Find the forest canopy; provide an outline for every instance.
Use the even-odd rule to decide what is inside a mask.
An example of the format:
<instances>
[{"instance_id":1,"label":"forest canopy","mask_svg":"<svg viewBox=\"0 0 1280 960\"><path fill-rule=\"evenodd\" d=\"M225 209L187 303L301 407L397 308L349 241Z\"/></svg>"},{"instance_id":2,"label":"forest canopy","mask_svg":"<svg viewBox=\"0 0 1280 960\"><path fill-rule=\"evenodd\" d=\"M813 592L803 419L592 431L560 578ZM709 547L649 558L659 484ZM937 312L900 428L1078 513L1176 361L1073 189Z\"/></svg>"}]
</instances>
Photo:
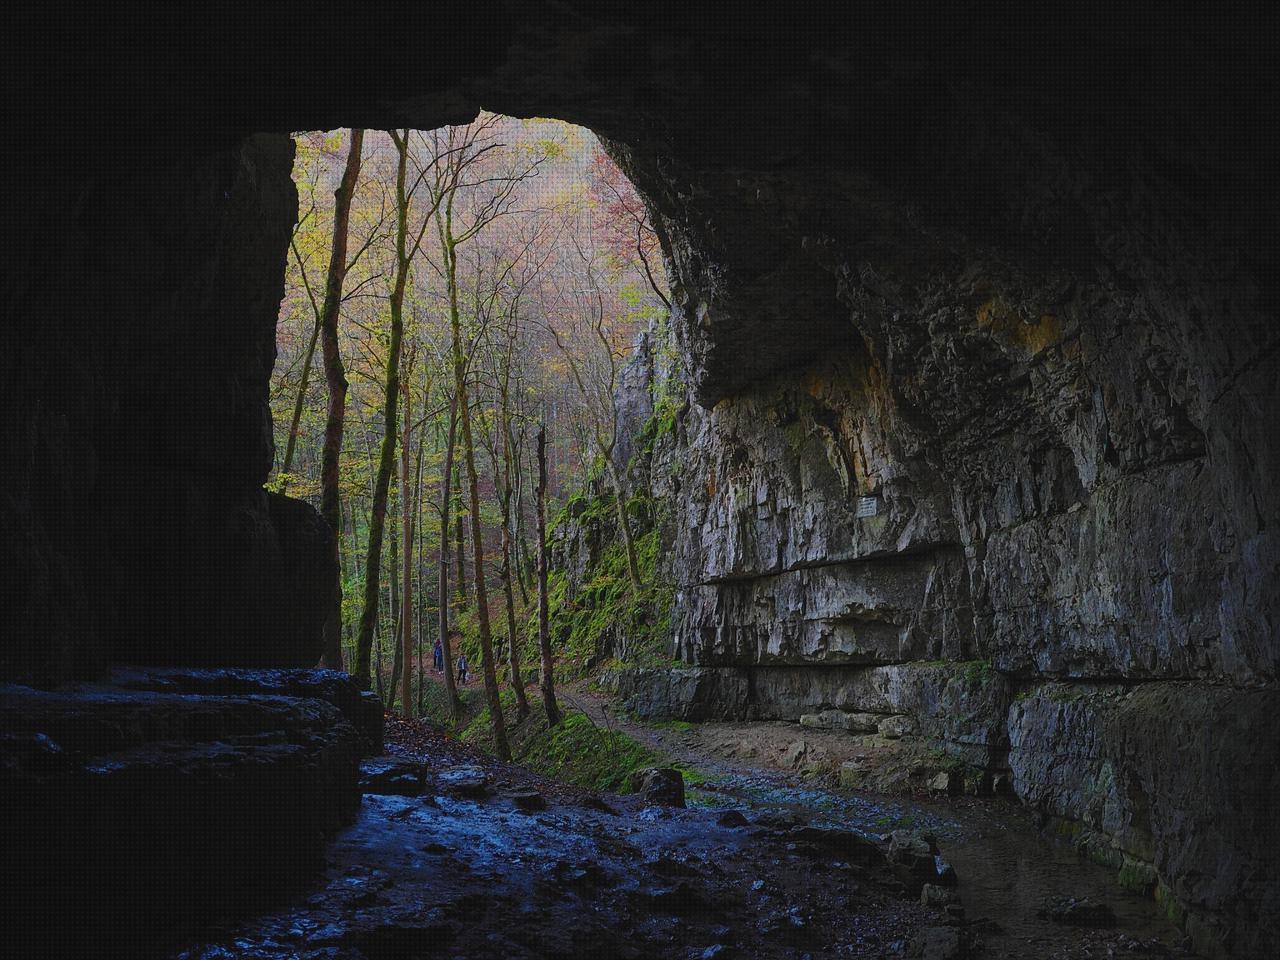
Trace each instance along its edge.
<instances>
[{"instance_id":1,"label":"forest canopy","mask_svg":"<svg viewBox=\"0 0 1280 960\"><path fill-rule=\"evenodd\" d=\"M492 708L498 703L499 646L521 711L526 711L522 668L541 654L545 708L555 710L544 608L541 636L525 637L545 590L545 520L590 477L609 487L615 504L633 588L642 588L627 508L626 463L619 463L617 390L638 334L666 321L669 305L662 251L647 206L592 133L552 119L521 120L483 113L471 124L430 131L329 131L297 134L294 172L300 212L290 246L271 394L277 457L269 487L315 503L336 531L341 601L326 640L326 664L350 670L406 715L424 695L419 681L439 642L451 703L459 652L477 661Z\"/></svg>"}]
</instances>

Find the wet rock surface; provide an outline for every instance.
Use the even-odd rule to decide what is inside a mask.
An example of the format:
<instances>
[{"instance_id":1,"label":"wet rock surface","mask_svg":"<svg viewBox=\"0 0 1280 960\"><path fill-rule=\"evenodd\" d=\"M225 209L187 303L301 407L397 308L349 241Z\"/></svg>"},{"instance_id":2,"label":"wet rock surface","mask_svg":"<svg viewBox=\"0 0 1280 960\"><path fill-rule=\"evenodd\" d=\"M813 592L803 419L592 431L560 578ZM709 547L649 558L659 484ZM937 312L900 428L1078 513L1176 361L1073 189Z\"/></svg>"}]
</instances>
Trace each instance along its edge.
<instances>
[{"instance_id":1,"label":"wet rock surface","mask_svg":"<svg viewBox=\"0 0 1280 960\"><path fill-rule=\"evenodd\" d=\"M240 673L233 679L236 689L273 691L227 695L184 693L180 675L167 673L162 684L131 671L121 686L95 685L47 692L12 685L0 689L0 798L4 805L4 878L13 922L45 929L45 946L53 953L156 947L198 923L252 909L309 880L323 865L327 839L355 819L361 804L356 776L363 740L341 710L326 699L281 695L285 689L322 688L331 692L342 684L336 675L282 680L279 675ZM203 675L190 678L195 689L232 681Z\"/></svg>"},{"instance_id":2,"label":"wet rock surface","mask_svg":"<svg viewBox=\"0 0 1280 960\"><path fill-rule=\"evenodd\" d=\"M711 957L884 956L899 949L911 930L936 920L940 913L906 896L890 869L881 843L849 832L809 826L791 816L744 831L737 821L718 823L715 811L651 807L642 796L610 797L611 814L595 808L589 794L492 761L444 738L426 739L416 733L412 760L429 764L427 794L440 790L435 802L380 794L366 795L356 824L342 832L327 855L324 881L284 908L221 930L211 928L175 956L185 958L248 957L634 957ZM480 771L489 782L546 798L544 811L518 810L502 791L469 798L447 792L460 770ZM841 878L832 884L813 883L815 869ZM394 720L388 737L393 746L406 725Z\"/></svg>"},{"instance_id":3,"label":"wet rock surface","mask_svg":"<svg viewBox=\"0 0 1280 960\"><path fill-rule=\"evenodd\" d=\"M366 795L358 822L341 834L328 854L323 880L289 902L244 922L206 929L175 955L184 959L226 957L635 957L951 957L1080 960L1115 955L1151 960L1186 957L1171 926L1155 917L1153 905L1116 887L1106 871L1036 837L1019 808L968 799L943 805L827 791L780 774L742 767L711 769L713 780L692 794L690 809L651 807L640 795L612 796L606 813L591 794L479 755L420 725L389 719L388 740L394 756L427 765L425 797ZM1090 890L1089 899L1114 906L1115 929L1095 929L1043 921L1035 915L1062 888ZM493 788L484 798L466 799L442 790L441 778L462 769L479 769ZM545 799L545 811L521 811L513 794L536 794ZM904 883L894 855L934 883ZM920 825L883 834L882 822L910 818ZM944 887L945 862L956 862L960 884Z\"/></svg>"},{"instance_id":4,"label":"wet rock surface","mask_svg":"<svg viewBox=\"0 0 1280 960\"><path fill-rule=\"evenodd\" d=\"M206 696L280 696L293 698L322 700L336 707L361 738L361 749L365 755L382 753L383 708L375 693L361 689L349 674L332 670L298 669L193 668L189 667L121 667L113 670L109 678L110 686L131 690Z\"/></svg>"},{"instance_id":5,"label":"wet rock surface","mask_svg":"<svg viewBox=\"0 0 1280 960\"><path fill-rule=\"evenodd\" d=\"M1187 930L1206 952L1221 944L1245 956L1265 952L1271 919L1280 908L1280 867L1273 853L1280 841L1280 817L1275 816L1275 773L1280 767L1280 733L1275 722L1280 700L1275 691L1208 688L1186 683L1155 683L1129 688L1112 685L1043 685L1013 703L1010 714L1011 764L1016 792L1052 818L1053 826L1088 855L1111 865L1131 886L1185 906Z\"/></svg>"}]
</instances>

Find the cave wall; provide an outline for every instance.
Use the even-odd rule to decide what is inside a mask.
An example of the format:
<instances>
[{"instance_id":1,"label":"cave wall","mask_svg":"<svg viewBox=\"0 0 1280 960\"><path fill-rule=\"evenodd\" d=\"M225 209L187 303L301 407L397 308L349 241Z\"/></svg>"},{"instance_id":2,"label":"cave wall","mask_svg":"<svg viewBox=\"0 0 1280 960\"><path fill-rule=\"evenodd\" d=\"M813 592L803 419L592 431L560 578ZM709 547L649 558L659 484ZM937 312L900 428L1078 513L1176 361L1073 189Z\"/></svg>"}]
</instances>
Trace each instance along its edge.
<instances>
[{"instance_id":1,"label":"cave wall","mask_svg":"<svg viewBox=\"0 0 1280 960\"><path fill-rule=\"evenodd\" d=\"M287 244L297 212L291 139L262 133L205 154L160 149L122 169L63 171L49 193L28 197L15 211L33 218L21 249L11 317L4 329L4 480L0 514L5 570L5 639L0 648L0 677L40 682L97 675L111 662L312 666L318 659L317 610L323 609L330 543L327 529L311 507L261 489L272 465L273 443L267 398Z\"/></svg>"},{"instance_id":2,"label":"cave wall","mask_svg":"<svg viewBox=\"0 0 1280 960\"><path fill-rule=\"evenodd\" d=\"M1280 758L1277 624L1280 499L1267 477L1277 461L1272 414L1278 387L1272 279L1255 271L1257 250L1229 246L1228 208L1205 207L1211 170L1151 162L1147 133L1104 128L1069 138L970 93L936 107L917 144L919 196L939 195L939 175L973 184L938 213L893 199L897 179L870 189L830 168L805 170L812 195L787 178L738 171L727 190L718 171L679 193L630 166L662 213L675 273L676 331L692 401L671 455L677 494L670 569L678 587L673 652L715 674L700 680L703 699L726 698L720 715L791 719L828 709L910 717L916 729L981 772L1011 775L1015 792L1129 880L1158 895L1206 953L1261 957L1277 937L1274 905L1280 878L1265 848L1277 822L1273 773ZM764 222L823 267L795 301L800 339L820 345L819 357L785 357L786 371L757 375L742 360L765 334L737 317L753 305L722 295L706 235L756 238ZM709 196L739 198L722 231ZM858 517L859 498L874 497L875 515ZM847 216L833 225L821 197Z\"/></svg>"},{"instance_id":3,"label":"cave wall","mask_svg":"<svg viewBox=\"0 0 1280 960\"><path fill-rule=\"evenodd\" d=\"M1125 847L1124 822L1149 822L1148 863L1194 920L1202 946L1248 955L1277 935L1265 906L1277 883L1264 846L1196 828L1201 779L1154 776L1143 758L1172 756L1154 724L1059 723L1054 712L1015 704L1105 682L1152 691L1161 716L1200 723L1205 777L1218 777L1243 823L1275 821L1270 792L1216 741L1229 735L1204 705L1217 689L1249 691L1233 735L1265 755L1275 742L1278 535L1274 193L1275 14L1164 13L1156 24L1121 10L1091 16L855 13L715 16L676 7L533 2L298 20L285 9L257 10L251 22L200 7L167 14L86 11L57 25L25 19L6 32L5 82L16 104L5 152L17 184L5 226L0 535L4 566L0 676L54 682L122 660L180 663L306 663L317 655L325 533L309 507L262 493L272 453L265 401L288 230L296 214L287 132L349 125L433 127L489 110L569 119L599 131L658 213L674 278L674 328L690 404L678 431L679 461L660 486L678 505L669 566L681 592L674 649L707 669L750 672L756 703L783 717L837 700L917 713L948 744L977 743L983 764L1010 764L1025 800ZM1086 799L1043 785L1037 775L1066 737L1085 770L1106 760L1126 784L1118 817L1095 818ZM857 517L857 497L877 497L876 515ZM1216 894L1185 879L1226 876Z\"/></svg>"},{"instance_id":4,"label":"cave wall","mask_svg":"<svg viewBox=\"0 0 1280 960\"><path fill-rule=\"evenodd\" d=\"M663 216L675 281L675 329L691 402L657 485L675 505L670 570L678 588L672 651L698 667L702 714L790 719L828 709L910 717L919 731L981 771L1011 774L1015 791L1099 857L1162 898L1204 952L1260 957L1277 937L1274 906L1280 878L1261 838L1274 836L1280 609L1280 496L1267 479L1277 460L1273 413L1278 396L1273 279L1256 269L1261 230L1229 243L1232 203L1210 208L1212 169L1153 162L1147 130L1054 131L972 93L934 106L936 121L918 134L918 195L938 196L940 175L973 184L939 212L893 199L900 177L869 187L830 168L808 167L803 182L766 173L672 177L618 151ZM801 284L791 336L815 346L805 358L789 351L763 376L748 355L759 355L775 305L740 301L723 278L742 266L708 260L715 247L756 255L761 232L786 233L797 258L805 250L824 273L790 270L775 291ZM739 200L724 218L712 197ZM862 497L874 498L874 516L857 515ZM671 684L695 690L686 674ZM831 224L831 205L848 219Z\"/></svg>"}]
</instances>

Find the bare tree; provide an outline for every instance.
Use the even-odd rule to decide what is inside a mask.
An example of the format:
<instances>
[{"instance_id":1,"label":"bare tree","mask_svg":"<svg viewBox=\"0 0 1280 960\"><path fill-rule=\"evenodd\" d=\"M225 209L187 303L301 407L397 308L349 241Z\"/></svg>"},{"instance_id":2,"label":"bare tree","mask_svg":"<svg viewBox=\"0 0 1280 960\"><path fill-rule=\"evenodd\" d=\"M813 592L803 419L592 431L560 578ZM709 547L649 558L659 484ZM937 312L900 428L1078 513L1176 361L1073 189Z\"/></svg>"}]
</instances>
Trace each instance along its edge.
<instances>
[{"instance_id":1,"label":"bare tree","mask_svg":"<svg viewBox=\"0 0 1280 960\"><path fill-rule=\"evenodd\" d=\"M440 514L439 597L438 601L439 637L442 646L443 666L450 718L456 723L458 716L458 697L454 672L453 652L450 637L449 608L449 570L451 559L449 555L450 519L452 505L451 486L451 477L453 473L458 419L458 395L454 393L451 401L444 462L440 484Z\"/></svg>"},{"instance_id":2,"label":"bare tree","mask_svg":"<svg viewBox=\"0 0 1280 960\"><path fill-rule=\"evenodd\" d=\"M495 154L506 146L495 137L500 117L484 115L472 124L437 133L435 155L441 159L442 174L436 181L436 220L444 276L448 293L456 394L464 464L467 474L477 619L484 681L493 729L495 751L501 760L511 758L495 671L484 562L484 543L480 517L480 497L461 323L458 272L458 251L499 219L512 213L517 185L537 173L538 159L526 163L514 154ZM509 161L495 168L491 161L499 159Z\"/></svg>"},{"instance_id":3,"label":"bare tree","mask_svg":"<svg viewBox=\"0 0 1280 960\"><path fill-rule=\"evenodd\" d=\"M626 344L619 341L617 326L611 323L605 306L604 287L593 249L587 249L576 235L573 239L574 255L579 262L578 285L560 295L569 302L559 322L548 315L547 326L569 369L580 396L584 415L582 425L614 487L617 519L624 543L629 577L634 588L642 587L634 538L628 518L628 487L615 458L618 439L618 420L617 394Z\"/></svg>"},{"instance_id":4,"label":"bare tree","mask_svg":"<svg viewBox=\"0 0 1280 960\"><path fill-rule=\"evenodd\" d=\"M343 366L338 339L338 319L347 268L347 241L351 204L360 171L364 130L352 129L347 161L339 188L336 192L333 239L320 325L323 358L329 397L322 459L321 482L321 514L333 533L333 557L335 573L334 600L324 628L323 663L332 669L343 670L341 642L341 611L342 593L338 546L341 538L341 507L339 491L339 466L348 383Z\"/></svg>"},{"instance_id":5,"label":"bare tree","mask_svg":"<svg viewBox=\"0 0 1280 960\"><path fill-rule=\"evenodd\" d=\"M413 198L435 162L419 170L412 186L407 186L411 130L389 132L397 151L395 276L389 299L390 315L390 332L386 363L384 429L373 500L365 575L364 603L357 642L357 661L356 678L367 687L370 681L370 665L373 637L378 617L380 562L390 479L393 470L397 435L397 411L400 388L399 369L403 337L403 308L406 289L413 262L439 204L439 196L431 190L432 204L411 239L410 218Z\"/></svg>"},{"instance_id":6,"label":"bare tree","mask_svg":"<svg viewBox=\"0 0 1280 960\"><path fill-rule=\"evenodd\" d=\"M536 499L538 547L538 608L539 644L541 667L541 688L544 707L549 723L554 727L560 723L561 717L555 693L554 680L554 663L549 634L548 561L546 525L546 499L547 477L546 438L545 426L540 424L537 436L538 481Z\"/></svg>"}]
</instances>

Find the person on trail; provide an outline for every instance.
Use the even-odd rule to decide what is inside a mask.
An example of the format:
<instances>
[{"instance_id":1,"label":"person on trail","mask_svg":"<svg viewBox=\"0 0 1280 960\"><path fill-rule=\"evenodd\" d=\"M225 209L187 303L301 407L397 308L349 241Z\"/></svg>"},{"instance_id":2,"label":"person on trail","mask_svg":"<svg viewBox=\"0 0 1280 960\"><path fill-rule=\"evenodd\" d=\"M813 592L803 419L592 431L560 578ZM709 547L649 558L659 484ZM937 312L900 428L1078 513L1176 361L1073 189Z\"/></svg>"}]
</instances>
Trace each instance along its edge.
<instances>
[{"instance_id":1,"label":"person on trail","mask_svg":"<svg viewBox=\"0 0 1280 960\"><path fill-rule=\"evenodd\" d=\"M457 677L459 685L466 685L468 678L468 665L464 654L459 653L456 668Z\"/></svg>"},{"instance_id":2,"label":"person on trail","mask_svg":"<svg viewBox=\"0 0 1280 960\"><path fill-rule=\"evenodd\" d=\"M433 663L435 671L439 673L443 673L443 648L441 640L437 637L434 644L433 651Z\"/></svg>"}]
</instances>

